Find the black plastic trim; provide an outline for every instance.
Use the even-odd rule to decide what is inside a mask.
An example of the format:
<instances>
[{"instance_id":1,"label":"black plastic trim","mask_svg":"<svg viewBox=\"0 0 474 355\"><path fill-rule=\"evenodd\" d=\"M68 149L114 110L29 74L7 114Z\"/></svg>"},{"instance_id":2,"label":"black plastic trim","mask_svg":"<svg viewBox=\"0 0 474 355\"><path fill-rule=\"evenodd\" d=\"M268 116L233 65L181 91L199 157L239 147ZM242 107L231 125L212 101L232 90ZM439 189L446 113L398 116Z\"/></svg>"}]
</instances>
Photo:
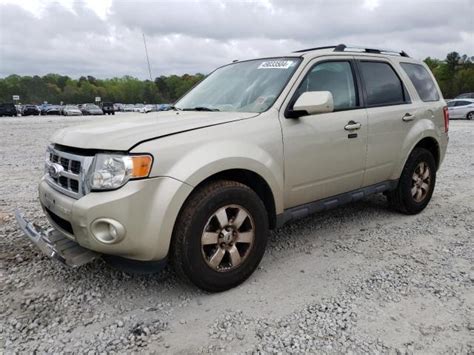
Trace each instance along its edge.
<instances>
[{"instance_id":1,"label":"black plastic trim","mask_svg":"<svg viewBox=\"0 0 474 355\"><path fill-rule=\"evenodd\" d=\"M107 150L92 148L80 148L74 147L58 144L54 144L54 149L63 152L81 156L94 156L99 153L109 153L109 152L114 154L121 153L125 154L128 152L121 150Z\"/></svg>"},{"instance_id":2,"label":"black plastic trim","mask_svg":"<svg viewBox=\"0 0 474 355\"><path fill-rule=\"evenodd\" d=\"M112 255L108 255L104 254L102 257L105 261L118 270L126 272L131 274L142 275L152 274L157 273L163 270L166 266L168 262L167 258L155 261L143 261L125 258L118 256Z\"/></svg>"},{"instance_id":3,"label":"black plastic trim","mask_svg":"<svg viewBox=\"0 0 474 355\"><path fill-rule=\"evenodd\" d=\"M315 213L327 210L349 203L357 201L374 194L394 190L398 184L398 179L396 180L391 180L372 185L337 195L298 206L287 209L276 217L276 226L278 228L291 221L302 218Z\"/></svg>"},{"instance_id":4,"label":"black plastic trim","mask_svg":"<svg viewBox=\"0 0 474 355\"><path fill-rule=\"evenodd\" d=\"M59 227L71 235L74 235L73 229L71 223L68 221L59 216L46 207L44 207L44 208L46 212L54 223Z\"/></svg>"}]
</instances>

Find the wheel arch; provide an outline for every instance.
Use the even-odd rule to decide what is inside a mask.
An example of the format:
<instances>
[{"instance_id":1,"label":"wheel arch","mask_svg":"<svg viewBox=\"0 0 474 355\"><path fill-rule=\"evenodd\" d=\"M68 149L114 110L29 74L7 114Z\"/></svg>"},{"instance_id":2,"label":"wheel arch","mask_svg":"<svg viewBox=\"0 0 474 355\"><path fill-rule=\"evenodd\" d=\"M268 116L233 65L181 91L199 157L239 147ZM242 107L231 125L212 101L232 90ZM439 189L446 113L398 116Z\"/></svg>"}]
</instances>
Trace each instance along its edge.
<instances>
[{"instance_id":1,"label":"wheel arch","mask_svg":"<svg viewBox=\"0 0 474 355\"><path fill-rule=\"evenodd\" d=\"M426 149L431 152L435 160L436 168L437 169L438 169L440 164L440 147L436 139L432 137L426 137L422 139L411 149L410 154L416 148L422 148Z\"/></svg>"},{"instance_id":2,"label":"wheel arch","mask_svg":"<svg viewBox=\"0 0 474 355\"><path fill-rule=\"evenodd\" d=\"M439 141L432 135L427 135L418 138L409 148L404 148L401 153L404 159L400 159L400 163L394 171L390 179L399 179L408 159L412 153L415 148L422 148L426 149L431 152L435 160L436 170L438 170L440 166L442 159L442 153Z\"/></svg>"},{"instance_id":3,"label":"wheel arch","mask_svg":"<svg viewBox=\"0 0 474 355\"><path fill-rule=\"evenodd\" d=\"M241 183L247 186L257 194L264 204L268 215L270 229L274 229L276 226L276 210L275 197L269 184L262 176L255 172L247 169L235 168L237 169L228 169L213 174L209 176L196 185L190 195L199 188L214 181L221 180L227 180Z\"/></svg>"}]
</instances>

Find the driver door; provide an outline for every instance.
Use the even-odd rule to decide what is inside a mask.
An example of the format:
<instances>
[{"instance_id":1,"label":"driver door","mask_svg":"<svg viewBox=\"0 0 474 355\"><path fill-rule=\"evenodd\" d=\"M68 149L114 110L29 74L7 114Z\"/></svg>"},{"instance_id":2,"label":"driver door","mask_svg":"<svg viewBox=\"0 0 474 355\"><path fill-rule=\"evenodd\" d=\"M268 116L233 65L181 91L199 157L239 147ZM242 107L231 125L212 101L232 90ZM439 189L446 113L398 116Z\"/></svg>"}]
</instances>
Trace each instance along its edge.
<instances>
[{"instance_id":1,"label":"driver door","mask_svg":"<svg viewBox=\"0 0 474 355\"><path fill-rule=\"evenodd\" d=\"M312 62L307 66L297 87L287 100L280 113L280 119L283 133L285 180L285 208L293 207L360 188L362 185L366 162L368 123L366 110L362 106L359 98L361 97L357 83L355 66L351 58L334 57L333 59L326 59ZM297 118L287 118L288 114L297 98L305 91L328 91L332 93L334 102L334 112L309 115ZM360 124L360 128L353 130L354 124Z\"/></svg>"}]
</instances>

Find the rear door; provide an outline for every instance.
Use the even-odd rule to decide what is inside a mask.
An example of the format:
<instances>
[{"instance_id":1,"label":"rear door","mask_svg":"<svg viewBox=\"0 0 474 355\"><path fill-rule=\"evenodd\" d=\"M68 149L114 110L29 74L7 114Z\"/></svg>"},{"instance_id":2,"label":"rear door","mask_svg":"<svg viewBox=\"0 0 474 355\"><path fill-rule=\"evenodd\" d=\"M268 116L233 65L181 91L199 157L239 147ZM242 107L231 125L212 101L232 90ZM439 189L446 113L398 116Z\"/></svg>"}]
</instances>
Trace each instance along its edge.
<instances>
[{"instance_id":1,"label":"rear door","mask_svg":"<svg viewBox=\"0 0 474 355\"><path fill-rule=\"evenodd\" d=\"M368 137L366 170L363 181L363 186L367 186L391 179L394 169L398 166L404 139L417 116L417 105L411 101L407 90L397 71L390 61L379 57L373 58L365 56L357 60L358 66L363 84L363 93L367 109L368 121Z\"/></svg>"}]
</instances>

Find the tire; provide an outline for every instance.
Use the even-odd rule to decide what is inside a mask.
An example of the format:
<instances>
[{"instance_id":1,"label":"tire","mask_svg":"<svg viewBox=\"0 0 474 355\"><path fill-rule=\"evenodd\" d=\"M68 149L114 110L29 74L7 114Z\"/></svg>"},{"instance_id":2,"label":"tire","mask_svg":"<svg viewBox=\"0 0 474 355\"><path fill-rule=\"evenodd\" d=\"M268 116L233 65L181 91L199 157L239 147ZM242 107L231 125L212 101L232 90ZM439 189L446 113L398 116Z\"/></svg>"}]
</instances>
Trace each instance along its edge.
<instances>
[{"instance_id":1,"label":"tire","mask_svg":"<svg viewBox=\"0 0 474 355\"><path fill-rule=\"evenodd\" d=\"M192 283L203 290L211 292L221 292L232 288L242 283L254 272L261 260L265 251L269 230L268 216L264 205L255 192L245 185L233 181L219 180L208 184L197 189L186 201L176 221L172 240L170 257L173 267L181 278ZM241 214L240 218L236 217Z\"/></svg>"},{"instance_id":2,"label":"tire","mask_svg":"<svg viewBox=\"0 0 474 355\"><path fill-rule=\"evenodd\" d=\"M434 158L431 152L423 148L415 148L410 155L405 165L399 180L397 188L393 191L386 194L391 207L402 213L410 215L416 214L422 211L428 204L431 199L434 189L436 181L436 166Z\"/></svg>"},{"instance_id":3,"label":"tire","mask_svg":"<svg viewBox=\"0 0 474 355\"><path fill-rule=\"evenodd\" d=\"M466 116L466 119L469 120L473 120L474 118L474 111L469 112Z\"/></svg>"}]
</instances>

